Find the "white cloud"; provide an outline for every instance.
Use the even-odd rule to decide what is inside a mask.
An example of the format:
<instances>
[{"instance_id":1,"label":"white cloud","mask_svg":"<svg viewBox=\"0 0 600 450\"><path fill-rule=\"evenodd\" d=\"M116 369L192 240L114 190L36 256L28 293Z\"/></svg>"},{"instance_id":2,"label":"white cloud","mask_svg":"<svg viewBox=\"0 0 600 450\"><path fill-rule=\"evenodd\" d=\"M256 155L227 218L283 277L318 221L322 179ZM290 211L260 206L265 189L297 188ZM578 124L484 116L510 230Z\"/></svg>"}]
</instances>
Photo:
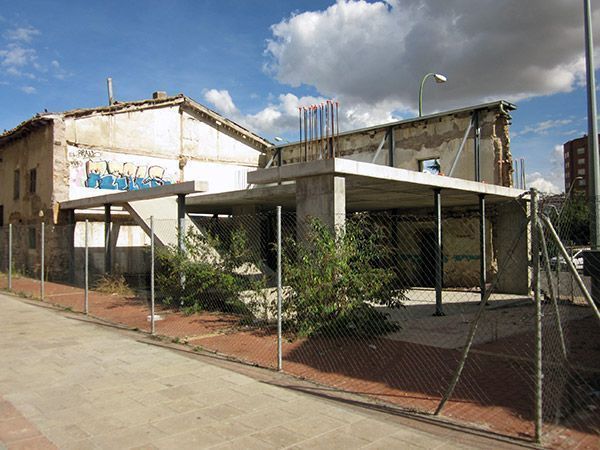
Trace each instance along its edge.
<instances>
[{"instance_id":1,"label":"white cloud","mask_svg":"<svg viewBox=\"0 0 600 450\"><path fill-rule=\"evenodd\" d=\"M546 178L539 172L534 172L527 175L527 184L529 188L535 188L539 191L543 193L554 194L558 193L563 192L563 189L555 184L554 181L551 181Z\"/></svg>"},{"instance_id":2,"label":"white cloud","mask_svg":"<svg viewBox=\"0 0 600 450\"><path fill-rule=\"evenodd\" d=\"M571 124L574 121L571 119L557 119L553 120L548 120L524 127L520 132L513 132L511 133L513 137L533 133L531 134L545 135L549 133L550 131L563 126Z\"/></svg>"},{"instance_id":3,"label":"white cloud","mask_svg":"<svg viewBox=\"0 0 600 450\"><path fill-rule=\"evenodd\" d=\"M21 91L29 95L37 93L37 91L35 87L31 86L24 86L20 88Z\"/></svg>"},{"instance_id":4,"label":"white cloud","mask_svg":"<svg viewBox=\"0 0 600 450\"><path fill-rule=\"evenodd\" d=\"M19 27L7 30L4 34L5 38L11 41L25 42L29 44L35 36L40 35L40 31L33 27L29 26L27 27Z\"/></svg>"},{"instance_id":5,"label":"white cloud","mask_svg":"<svg viewBox=\"0 0 600 450\"><path fill-rule=\"evenodd\" d=\"M475 8L471 0L391 0L374 2L340 0L323 11L311 11L295 14L272 26L272 38L268 41L266 52L270 60L265 68L279 81L294 87L309 85L325 96L338 98L349 110L359 106L367 110L385 103L388 112L396 110L416 110L419 84L423 75L432 71L438 71L448 76L448 82L442 85L427 84L424 96L424 112L474 104L492 99L505 98L512 101L535 96L570 91L582 81L584 73L583 38L580 8L574 8L571 0L479 0ZM594 7L596 22L600 20L600 4Z\"/></svg>"},{"instance_id":6,"label":"white cloud","mask_svg":"<svg viewBox=\"0 0 600 450\"><path fill-rule=\"evenodd\" d=\"M211 104L218 110L223 114L227 116L232 116L237 115L238 111L228 91L224 90L211 89L204 92L204 99Z\"/></svg>"},{"instance_id":7,"label":"white cloud","mask_svg":"<svg viewBox=\"0 0 600 450\"><path fill-rule=\"evenodd\" d=\"M0 50L0 64L5 67L15 69L26 66L33 63L37 57L36 51L31 48L26 48L16 44L10 43L4 49Z\"/></svg>"},{"instance_id":8,"label":"white cloud","mask_svg":"<svg viewBox=\"0 0 600 450\"><path fill-rule=\"evenodd\" d=\"M204 92L204 99L218 111L224 115L256 132L274 136L289 133L293 136L299 129L299 108L314 105L318 105L327 101L326 97L305 96L299 97L291 93L282 94L272 100L265 108L254 114L241 114L227 90L210 89ZM340 130L359 128L376 123L384 123L397 119L388 112L391 107L383 101L380 105L370 106L355 104L352 108L344 109L342 104L339 112Z\"/></svg>"},{"instance_id":9,"label":"white cloud","mask_svg":"<svg viewBox=\"0 0 600 450\"><path fill-rule=\"evenodd\" d=\"M38 30L32 27L12 28L2 34L6 42L4 47L0 47L0 73L11 77L32 80L40 80L40 74L50 74L59 79L65 79L69 74L61 65L59 61L55 59L49 62L45 61L41 61L37 50L30 44L34 37L41 34Z\"/></svg>"}]
</instances>

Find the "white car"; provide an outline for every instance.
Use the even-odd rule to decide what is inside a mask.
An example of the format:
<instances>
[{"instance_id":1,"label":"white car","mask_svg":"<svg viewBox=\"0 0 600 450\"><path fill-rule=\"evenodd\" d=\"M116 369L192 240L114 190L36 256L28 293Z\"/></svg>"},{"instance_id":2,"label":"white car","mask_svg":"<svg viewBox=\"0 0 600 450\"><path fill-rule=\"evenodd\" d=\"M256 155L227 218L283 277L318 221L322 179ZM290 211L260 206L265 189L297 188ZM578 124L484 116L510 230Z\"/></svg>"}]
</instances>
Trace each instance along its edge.
<instances>
[{"instance_id":1,"label":"white car","mask_svg":"<svg viewBox=\"0 0 600 450\"><path fill-rule=\"evenodd\" d=\"M578 249L573 252L571 259L577 271L583 271L583 252L588 251L588 248L581 248L583 249ZM562 256L558 256L558 261L560 264L561 269L566 269L567 265L565 260ZM552 257L550 261L551 266L554 270L557 266L557 257Z\"/></svg>"}]
</instances>

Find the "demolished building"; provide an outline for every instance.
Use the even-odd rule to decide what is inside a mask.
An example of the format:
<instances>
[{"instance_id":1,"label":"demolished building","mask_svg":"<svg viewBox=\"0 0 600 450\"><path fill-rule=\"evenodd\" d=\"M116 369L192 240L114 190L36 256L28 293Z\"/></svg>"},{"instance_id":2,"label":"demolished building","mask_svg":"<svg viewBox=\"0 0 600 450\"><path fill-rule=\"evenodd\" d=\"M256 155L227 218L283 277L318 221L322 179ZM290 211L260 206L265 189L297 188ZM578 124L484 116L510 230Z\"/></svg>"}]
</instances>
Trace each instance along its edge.
<instances>
[{"instance_id":1,"label":"demolished building","mask_svg":"<svg viewBox=\"0 0 600 450\"><path fill-rule=\"evenodd\" d=\"M274 209L275 205L296 213L299 222L308 217L317 217L334 228L343 224L346 214L367 211L390 211L397 217L404 215L423 218L415 221L415 229L427 228L428 243L414 241L414 254L403 255L405 260L419 261L405 270L415 272L425 263L436 267L445 286L472 287L485 282L509 248L506 237L526 221L520 190L512 189L512 162L509 132L511 103L500 101L337 134L328 154L310 140L277 146L185 96L170 97L157 92L150 100L36 116L0 136L0 171L3 182L0 207L3 222L36 227L40 222L71 225L70 232L57 236L55 245L49 245L47 261L55 261L54 276L69 279L69 268L81 260L82 220L91 220L94 264L108 272L116 268L126 274L144 267L143 252L130 256L143 246L149 218L178 220L181 228L198 222L196 214L220 218ZM527 237L518 246L525 267L515 265L498 284L501 292L524 293L528 290ZM166 245L177 245L177 230L156 237ZM438 258L418 254L423 247L439 249ZM36 249L35 230L33 237L22 241L23 246ZM442 208L446 219L443 235L440 228ZM416 280L427 285L437 280ZM268 220L258 226L273 227ZM453 222L470 226L453 227ZM442 246L446 251L441 265Z\"/></svg>"}]
</instances>

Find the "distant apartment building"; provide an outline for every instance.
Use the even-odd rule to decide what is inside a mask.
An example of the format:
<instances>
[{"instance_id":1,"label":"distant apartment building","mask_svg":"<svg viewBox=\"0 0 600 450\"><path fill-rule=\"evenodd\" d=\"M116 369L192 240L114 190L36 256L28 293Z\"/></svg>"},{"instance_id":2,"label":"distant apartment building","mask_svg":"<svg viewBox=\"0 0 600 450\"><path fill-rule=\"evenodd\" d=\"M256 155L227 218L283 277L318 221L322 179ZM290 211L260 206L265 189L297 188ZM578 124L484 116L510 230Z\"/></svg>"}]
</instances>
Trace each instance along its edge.
<instances>
[{"instance_id":1,"label":"distant apartment building","mask_svg":"<svg viewBox=\"0 0 600 450\"><path fill-rule=\"evenodd\" d=\"M563 145L564 153L564 168L565 192L568 192L573 183L573 192L580 192L585 193L586 199L588 195L590 183L589 174L589 165L588 138L587 135L567 142Z\"/></svg>"}]
</instances>

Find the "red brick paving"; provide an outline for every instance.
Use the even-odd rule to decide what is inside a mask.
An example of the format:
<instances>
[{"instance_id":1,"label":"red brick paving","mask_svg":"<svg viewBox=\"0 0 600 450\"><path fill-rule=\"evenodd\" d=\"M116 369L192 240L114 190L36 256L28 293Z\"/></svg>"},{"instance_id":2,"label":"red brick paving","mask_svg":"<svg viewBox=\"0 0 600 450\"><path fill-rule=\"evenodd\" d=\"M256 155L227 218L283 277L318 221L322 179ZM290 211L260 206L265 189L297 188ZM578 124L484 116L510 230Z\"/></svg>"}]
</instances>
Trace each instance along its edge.
<instances>
[{"instance_id":1,"label":"red brick paving","mask_svg":"<svg viewBox=\"0 0 600 450\"><path fill-rule=\"evenodd\" d=\"M283 344L283 363L285 372L325 385L368 396L409 409L433 413L460 359L460 351L380 338L336 338L314 337L310 339L285 340ZM533 435L533 368L530 362L533 335L525 333L478 346L471 354L453 397L446 406L442 414L457 421L476 425L498 433L530 439ZM184 340L193 346L231 356L246 362L272 368L276 366L276 336L274 330L260 330L240 327L236 315L205 312L188 316L173 311L156 309L164 319L156 322L157 334ZM113 322L148 331L148 308L146 300L89 292L90 314ZM573 419L571 428L545 425L550 447L559 448L600 449L600 413L583 419ZM589 337L598 334L598 325L584 318L569 336L569 342L578 361L592 361L592 367L600 367L600 350L591 343L600 341ZM54 283L45 283L46 301L79 311L83 311L83 293L81 289ZM13 279L13 291L39 296L39 281L20 277ZM520 356L520 359L498 358L497 353ZM0 275L0 288L6 287L6 279Z\"/></svg>"},{"instance_id":2,"label":"red brick paving","mask_svg":"<svg viewBox=\"0 0 600 450\"><path fill-rule=\"evenodd\" d=\"M27 449L48 450L54 450L58 448L43 435L40 432L35 426L24 417L20 413L10 402L0 397L0 443L9 450L23 450Z\"/></svg>"}]
</instances>

